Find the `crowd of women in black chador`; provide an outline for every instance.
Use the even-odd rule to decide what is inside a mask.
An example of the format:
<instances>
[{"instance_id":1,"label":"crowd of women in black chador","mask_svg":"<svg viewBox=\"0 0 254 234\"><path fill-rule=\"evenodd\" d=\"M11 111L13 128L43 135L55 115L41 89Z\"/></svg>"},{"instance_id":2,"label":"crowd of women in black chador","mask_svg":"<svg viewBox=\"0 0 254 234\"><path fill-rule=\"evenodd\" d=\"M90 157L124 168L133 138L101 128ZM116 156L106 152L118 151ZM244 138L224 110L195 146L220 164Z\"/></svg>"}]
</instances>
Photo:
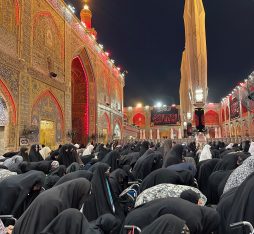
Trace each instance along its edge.
<instances>
[{"instance_id":1,"label":"crowd of women in black chador","mask_svg":"<svg viewBox=\"0 0 254 234\"><path fill-rule=\"evenodd\" d=\"M226 145L222 142L214 142L199 149L194 142L187 145L176 144L170 140L166 140L163 144L144 141L137 141L120 145L116 142L107 145L90 143L86 146L66 144L51 152L48 148L41 149L41 145L32 145L30 149L22 147L19 152L9 152L0 157L0 233L27 234L112 234L128 233L157 234L169 233L176 234L186 233L201 234L215 233L219 234L236 233L248 233L243 228L231 230L229 224L245 220L254 224L254 215L252 203L254 194L254 143L246 141L239 145L233 144ZM13 224L7 215L12 215L16 220Z\"/></svg>"}]
</instances>

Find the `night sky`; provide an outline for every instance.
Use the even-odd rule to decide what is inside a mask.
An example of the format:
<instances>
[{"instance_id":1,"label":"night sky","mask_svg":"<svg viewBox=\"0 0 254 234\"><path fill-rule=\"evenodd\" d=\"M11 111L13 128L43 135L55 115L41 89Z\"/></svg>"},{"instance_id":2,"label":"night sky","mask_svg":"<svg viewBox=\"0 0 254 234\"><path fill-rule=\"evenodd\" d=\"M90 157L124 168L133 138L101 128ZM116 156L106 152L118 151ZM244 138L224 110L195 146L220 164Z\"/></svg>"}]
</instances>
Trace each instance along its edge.
<instances>
[{"instance_id":1,"label":"night sky","mask_svg":"<svg viewBox=\"0 0 254 234\"><path fill-rule=\"evenodd\" d=\"M111 58L116 59L116 64L129 72L126 78L125 97L125 106L136 105L137 102L141 102L145 105L153 105L159 101L168 104L179 103L179 88L181 59L185 41L183 20L184 0L163 0L159 1L145 0L90 0L90 6L93 12L93 25L98 33L98 42L104 45L104 48L111 53ZM203 0L206 11L206 23L208 58L208 85L209 89L208 102L218 102L232 90L238 83L246 78L254 69L254 0ZM64 0L76 7L76 11L79 12L82 5L82 0Z\"/></svg>"}]
</instances>

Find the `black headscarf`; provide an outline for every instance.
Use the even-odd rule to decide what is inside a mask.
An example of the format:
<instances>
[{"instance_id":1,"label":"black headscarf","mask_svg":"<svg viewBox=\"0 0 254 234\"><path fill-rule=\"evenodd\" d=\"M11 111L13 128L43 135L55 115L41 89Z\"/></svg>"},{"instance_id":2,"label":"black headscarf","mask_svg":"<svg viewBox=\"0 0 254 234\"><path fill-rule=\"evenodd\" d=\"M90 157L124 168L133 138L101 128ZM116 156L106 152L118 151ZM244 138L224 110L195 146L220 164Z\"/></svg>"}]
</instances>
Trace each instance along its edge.
<instances>
[{"instance_id":1,"label":"black headscarf","mask_svg":"<svg viewBox=\"0 0 254 234\"><path fill-rule=\"evenodd\" d=\"M16 223L14 229L13 234L38 234L60 213L64 210L69 208L73 208L80 209L85 200L89 197L91 186L90 182L84 178L80 178L62 184L58 186L52 188L40 194L29 207L21 217Z\"/></svg>"},{"instance_id":2,"label":"black headscarf","mask_svg":"<svg viewBox=\"0 0 254 234\"><path fill-rule=\"evenodd\" d=\"M23 173L26 172L33 170L41 171L45 173L45 174L49 174L51 169L51 165L52 161L51 161L43 160L45 161L35 162L22 162L20 166L20 168Z\"/></svg>"},{"instance_id":3,"label":"black headscarf","mask_svg":"<svg viewBox=\"0 0 254 234\"><path fill-rule=\"evenodd\" d=\"M163 215L158 218L149 225L142 230L141 234L150 234L154 233L155 234L163 234L167 233L172 234L181 234L184 226L185 225L185 221L173 215L169 214L164 214L166 215Z\"/></svg>"},{"instance_id":4,"label":"black headscarf","mask_svg":"<svg viewBox=\"0 0 254 234\"><path fill-rule=\"evenodd\" d=\"M61 233L68 234L100 234L105 233L103 234L115 233L113 232L112 232L116 227L118 223L115 217L109 214L104 215L99 217L94 223L89 223L86 218L80 211L76 209L71 208L65 210L52 220L52 222L39 234L63 234Z\"/></svg>"},{"instance_id":5,"label":"black headscarf","mask_svg":"<svg viewBox=\"0 0 254 234\"><path fill-rule=\"evenodd\" d=\"M14 215L15 218L19 218L22 214L25 211L32 201L38 194L35 190L34 192L33 189L34 185L43 186L45 178L45 174L41 172L35 171L31 171L24 174L11 176L3 180L0 184L0 215Z\"/></svg>"},{"instance_id":6,"label":"black headscarf","mask_svg":"<svg viewBox=\"0 0 254 234\"><path fill-rule=\"evenodd\" d=\"M119 162L120 156L119 152L115 151L111 151L113 152L110 152L100 161L106 163L110 166L112 171L113 171L119 167Z\"/></svg>"},{"instance_id":7,"label":"black headscarf","mask_svg":"<svg viewBox=\"0 0 254 234\"><path fill-rule=\"evenodd\" d=\"M91 221L95 220L100 216L104 214L109 213L121 219L123 218L123 211L120 206L118 200L115 195L108 179L108 177L106 174L110 167L107 164L101 163L96 168L93 172L93 177L91 181L92 187L92 194L90 198L85 202L83 212L88 220Z\"/></svg>"},{"instance_id":8,"label":"black headscarf","mask_svg":"<svg viewBox=\"0 0 254 234\"><path fill-rule=\"evenodd\" d=\"M143 180L148 174L155 170L162 167L163 159L162 154L161 154L158 152L154 152L154 151L150 149L146 151L146 153L141 156L137 161L132 171L134 178Z\"/></svg>"},{"instance_id":9,"label":"black headscarf","mask_svg":"<svg viewBox=\"0 0 254 234\"><path fill-rule=\"evenodd\" d=\"M91 181L93 174L89 171L84 170L81 170L77 171L67 174L58 180L56 184L54 185L57 186L66 182L69 181L79 178L84 178L90 181Z\"/></svg>"},{"instance_id":10,"label":"black headscarf","mask_svg":"<svg viewBox=\"0 0 254 234\"><path fill-rule=\"evenodd\" d=\"M50 173L46 178L44 187L45 189L49 189L53 187L65 173L66 171L66 167L64 165L60 165L58 168L50 172Z\"/></svg>"},{"instance_id":11,"label":"black headscarf","mask_svg":"<svg viewBox=\"0 0 254 234\"><path fill-rule=\"evenodd\" d=\"M111 186L113 190L113 191L117 197L122 193L122 191L128 187L128 174L122 169L117 169L110 173L109 179Z\"/></svg>"},{"instance_id":12,"label":"black headscarf","mask_svg":"<svg viewBox=\"0 0 254 234\"><path fill-rule=\"evenodd\" d=\"M207 193L207 203L210 204L216 204L219 202L220 198L223 193L224 188L227 181L227 180L232 172L233 171L216 171L211 174L208 180Z\"/></svg>"},{"instance_id":13,"label":"black headscarf","mask_svg":"<svg viewBox=\"0 0 254 234\"><path fill-rule=\"evenodd\" d=\"M218 162L214 168L214 171L225 170L233 170L238 166L237 163L239 155L241 155L241 153L239 152L229 152L225 154L219 162Z\"/></svg>"},{"instance_id":14,"label":"black headscarf","mask_svg":"<svg viewBox=\"0 0 254 234\"><path fill-rule=\"evenodd\" d=\"M66 165L64 166L68 167L74 162L78 162L78 155L76 149L76 147L70 144L66 144L62 146L59 151L59 156L58 160L61 165Z\"/></svg>"},{"instance_id":15,"label":"black headscarf","mask_svg":"<svg viewBox=\"0 0 254 234\"><path fill-rule=\"evenodd\" d=\"M142 182L140 188L140 192L144 191L144 190L159 184L165 183L178 184L182 184L183 182L177 172L171 171L167 169L163 168L164 169L158 169L150 173Z\"/></svg>"},{"instance_id":16,"label":"black headscarf","mask_svg":"<svg viewBox=\"0 0 254 234\"><path fill-rule=\"evenodd\" d=\"M198 165L198 176L197 181L198 179L199 188L202 193L207 196L208 192L207 190L208 184L208 180L209 176L213 173L215 167L220 160L221 159L207 159L209 160L201 161Z\"/></svg>"},{"instance_id":17,"label":"black headscarf","mask_svg":"<svg viewBox=\"0 0 254 234\"><path fill-rule=\"evenodd\" d=\"M163 163L163 167L167 167L171 165L181 163L183 160L183 151L184 149L182 145L178 144L174 146L167 154L164 159L166 160Z\"/></svg>"},{"instance_id":18,"label":"black headscarf","mask_svg":"<svg viewBox=\"0 0 254 234\"><path fill-rule=\"evenodd\" d=\"M141 156L146 153L146 152L149 148L149 142L148 141L144 141L144 143L143 141L140 147L139 157L140 156Z\"/></svg>"},{"instance_id":19,"label":"black headscarf","mask_svg":"<svg viewBox=\"0 0 254 234\"><path fill-rule=\"evenodd\" d=\"M87 220L83 214L78 210L77 209L69 208L71 209L67 209L62 212L51 221L44 229L40 234L62 234L60 233L69 234L85 234L88 228L89 228L89 224Z\"/></svg>"},{"instance_id":20,"label":"black headscarf","mask_svg":"<svg viewBox=\"0 0 254 234\"><path fill-rule=\"evenodd\" d=\"M32 162L37 162L42 161L44 160L40 153L39 154L40 146L37 144L35 144L31 146L29 154L29 161Z\"/></svg>"},{"instance_id":21,"label":"black headscarf","mask_svg":"<svg viewBox=\"0 0 254 234\"><path fill-rule=\"evenodd\" d=\"M135 209L128 214L125 220L125 225L133 225L137 226L142 229L150 224L154 221L159 217L166 214L171 214L176 216L184 220L190 231L190 233L201 234L207 234L217 230L219 223L219 214L213 208L203 207L199 206L187 201L180 198L166 198L164 199L160 199L149 202Z\"/></svg>"},{"instance_id":22,"label":"black headscarf","mask_svg":"<svg viewBox=\"0 0 254 234\"><path fill-rule=\"evenodd\" d=\"M29 161L29 156L27 150L28 152L28 148L24 147L21 147L19 152L18 155L22 156L24 161Z\"/></svg>"}]
</instances>

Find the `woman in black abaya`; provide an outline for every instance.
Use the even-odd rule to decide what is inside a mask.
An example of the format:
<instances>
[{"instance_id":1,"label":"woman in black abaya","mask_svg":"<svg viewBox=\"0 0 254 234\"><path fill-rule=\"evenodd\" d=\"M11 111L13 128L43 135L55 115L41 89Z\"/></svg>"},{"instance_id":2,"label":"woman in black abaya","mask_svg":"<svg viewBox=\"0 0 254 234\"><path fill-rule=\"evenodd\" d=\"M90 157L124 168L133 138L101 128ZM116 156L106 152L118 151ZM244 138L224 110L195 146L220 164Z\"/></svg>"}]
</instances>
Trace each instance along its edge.
<instances>
[{"instance_id":1,"label":"woman in black abaya","mask_svg":"<svg viewBox=\"0 0 254 234\"><path fill-rule=\"evenodd\" d=\"M81 209L81 207L84 202L88 198L91 191L91 185L89 181L83 178L79 178L65 183L50 189L40 194L29 207L21 217L16 223L14 229L13 234L38 234L60 213L66 209L71 208Z\"/></svg>"},{"instance_id":2,"label":"woman in black abaya","mask_svg":"<svg viewBox=\"0 0 254 234\"><path fill-rule=\"evenodd\" d=\"M149 225L142 230L141 234L153 234L151 233L162 234L168 233L177 234L185 234L184 228L187 229L187 226L185 225L185 221L173 215L169 214L166 214L161 216Z\"/></svg>"},{"instance_id":3,"label":"woman in black abaya","mask_svg":"<svg viewBox=\"0 0 254 234\"><path fill-rule=\"evenodd\" d=\"M142 182L140 188L140 192L144 191L144 190L159 184L166 183L179 184L183 184L183 182L181 178L178 174L177 172L171 171L167 169L157 169L149 174Z\"/></svg>"},{"instance_id":4,"label":"woman in black abaya","mask_svg":"<svg viewBox=\"0 0 254 234\"><path fill-rule=\"evenodd\" d=\"M109 152L101 161L101 162L106 163L110 166L112 171L113 171L119 167L119 164L120 156L119 152L115 151L111 151L113 152Z\"/></svg>"},{"instance_id":5,"label":"woman in black abaya","mask_svg":"<svg viewBox=\"0 0 254 234\"><path fill-rule=\"evenodd\" d=\"M105 214L105 215L99 217L95 222L91 223L88 222L86 218L79 210L70 208L62 212L56 217L51 222L40 234L63 234L61 233L68 234L110 234L119 224L118 220L113 216L109 214Z\"/></svg>"},{"instance_id":6,"label":"woman in black abaya","mask_svg":"<svg viewBox=\"0 0 254 234\"><path fill-rule=\"evenodd\" d=\"M247 177L243 183L238 187L232 189L225 193L217 208L220 214L223 218L223 222L222 224L225 230L220 230L220 234L236 234L249 233L250 230L246 227L247 228L242 228L231 230L228 228L230 224L242 221L248 221L254 226L254 214L253 210L254 204L253 200L254 194L254 172L248 177Z\"/></svg>"},{"instance_id":7,"label":"woman in black abaya","mask_svg":"<svg viewBox=\"0 0 254 234\"><path fill-rule=\"evenodd\" d=\"M164 159L166 160L163 163L163 167L165 168L172 165L180 163L184 162L183 161L183 151L184 149L182 145L178 144L179 145L175 145L167 154Z\"/></svg>"},{"instance_id":8,"label":"woman in black abaya","mask_svg":"<svg viewBox=\"0 0 254 234\"><path fill-rule=\"evenodd\" d=\"M113 191L108 178L109 176L110 167L106 164L102 163L104 164L98 164L98 165L93 172L93 177L91 182L92 186L92 194L90 198L86 201L83 208L83 212L89 222L95 220L100 216L104 214L109 213L121 219L123 219L124 218L123 209L121 208L117 198L116 197Z\"/></svg>"},{"instance_id":9,"label":"woman in black abaya","mask_svg":"<svg viewBox=\"0 0 254 234\"><path fill-rule=\"evenodd\" d=\"M163 158L161 153L157 152L154 152L154 151L150 149L146 151L146 153L141 156L137 161L132 171L132 173L135 179L140 179L142 180L149 174L153 171L157 169L161 168L163 162Z\"/></svg>"},{"instance_id":10,"label":"woman in black abaya","mask_svg":"<svg viewBox=\"0 0 254 234\"><path fill-rule=\"evenodd\" d=\"M19 218L22 214L27 208L36 196L39 195L42 186L43 186L45 178L45 174L41 172L35 171L31 171L24 174L9 177L3 180L0 184L0 215L12 215L16 218Z\"/></svg>"},{"instance_id":11,"label":"woman in black abaya","mask_svg":"<svg viewBox=\"0 0 254 234\"><path fill-rule=\"evenodd\" d=\"M66 182L69 181L79 178L84 178L90 181L91 181L93 174L89 171L84 170L81 170L77 171L67 174L62 177L56 182L55 186L57 186Z\"/></svg>"},{"instance_id":12,"label":"woman in black abaya","mask_svg":"<svg viewBox=\"0 0 254 234\"><path fill-rule=\"evenodd\" d=\"M180 218L185 221L189 229L191 234L208 234L212 232L216 231L219 225L219 215L216 210L208 207L202 207L180 198L166 198L164 199L160 199L149 202L135 209L128 214L125 220L124 225L133 225L138 226L141 230L150 224L155 220L161 216L167 214L171 214L176 216Z\"/></svg>"},{"instance_id":13,"label":"woman in black abaya","mask_svg":"<svg viewBox=\"0 0 254 234\"><path fill-rule=\"evenodd\" d=\"M70 144L65 144L67 145L64 145L60 148L59 153L58 162L59 160L60 165L64 165L68 168L72 163L76 162L80 164L82 163L81 160L78 155L76 149L76 147Z\"/></svg>"},{"instance_id":14,"label":"woman in black abaya","mask_svg":"<svg viewBox=\"0 0 254 234\"><path fill-rule=\"evenodd\" d=\"M110 173L109 179L111 186L113 190L113 191L117 197L122 193L122 191L128 187L128 174L122 169L117 169Z\"/></svg>"},{"instance_id":15,"label":"woman in black abaya","mask_svg":"<svg viewBox=\"0 0 254 234\"><path fill-rule=\"evenodd\" d=\"M41 147L37 144L35 144L31 146L28 158L30 162L37 162L42 161L44 160L40 153L39 154L40 148Z\"/></svg>"}]
</instances>

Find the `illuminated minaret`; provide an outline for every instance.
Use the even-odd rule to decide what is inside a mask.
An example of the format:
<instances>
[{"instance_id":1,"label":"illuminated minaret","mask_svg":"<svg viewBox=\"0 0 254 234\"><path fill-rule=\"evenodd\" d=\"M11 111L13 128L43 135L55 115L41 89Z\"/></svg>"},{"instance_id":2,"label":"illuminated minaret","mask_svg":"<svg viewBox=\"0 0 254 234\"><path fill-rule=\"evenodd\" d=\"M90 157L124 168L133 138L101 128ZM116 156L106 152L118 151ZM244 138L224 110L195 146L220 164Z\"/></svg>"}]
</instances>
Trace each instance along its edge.
<instances>
[{"instance_id":1,"label":"illuminated minaret","mask_svg":"<svg viewBox=\"0 0 254 234\"><path fill-rule=\"evenodd\" d=\"M207 95L207 53L206 40L205 17L205 12L202 0L185 0L184 18L185 30L185 52L186 56L185 61L185 67L188 67L188 74L191 86L190 89L190 95L192 99L191 101L194 105L199 107L203 107L206 101ZM203 92L203 101L197 101L198 97L200 98L199 94L200 90Z\"/></svg>"},{"instance_id":2,"label":"illuminated minaret","mask_svg":"<svg viewBox=\"0 0 254 234\"><path fill-rule=\"evenodd\" d=\"M88 31L95 36L97 35L96 29L92 28L92 13L90 9L88 4L88 0L85 0L85 4L83 8L80 13L81 22L85 25Z\"/></svg>"}]
</instances>

